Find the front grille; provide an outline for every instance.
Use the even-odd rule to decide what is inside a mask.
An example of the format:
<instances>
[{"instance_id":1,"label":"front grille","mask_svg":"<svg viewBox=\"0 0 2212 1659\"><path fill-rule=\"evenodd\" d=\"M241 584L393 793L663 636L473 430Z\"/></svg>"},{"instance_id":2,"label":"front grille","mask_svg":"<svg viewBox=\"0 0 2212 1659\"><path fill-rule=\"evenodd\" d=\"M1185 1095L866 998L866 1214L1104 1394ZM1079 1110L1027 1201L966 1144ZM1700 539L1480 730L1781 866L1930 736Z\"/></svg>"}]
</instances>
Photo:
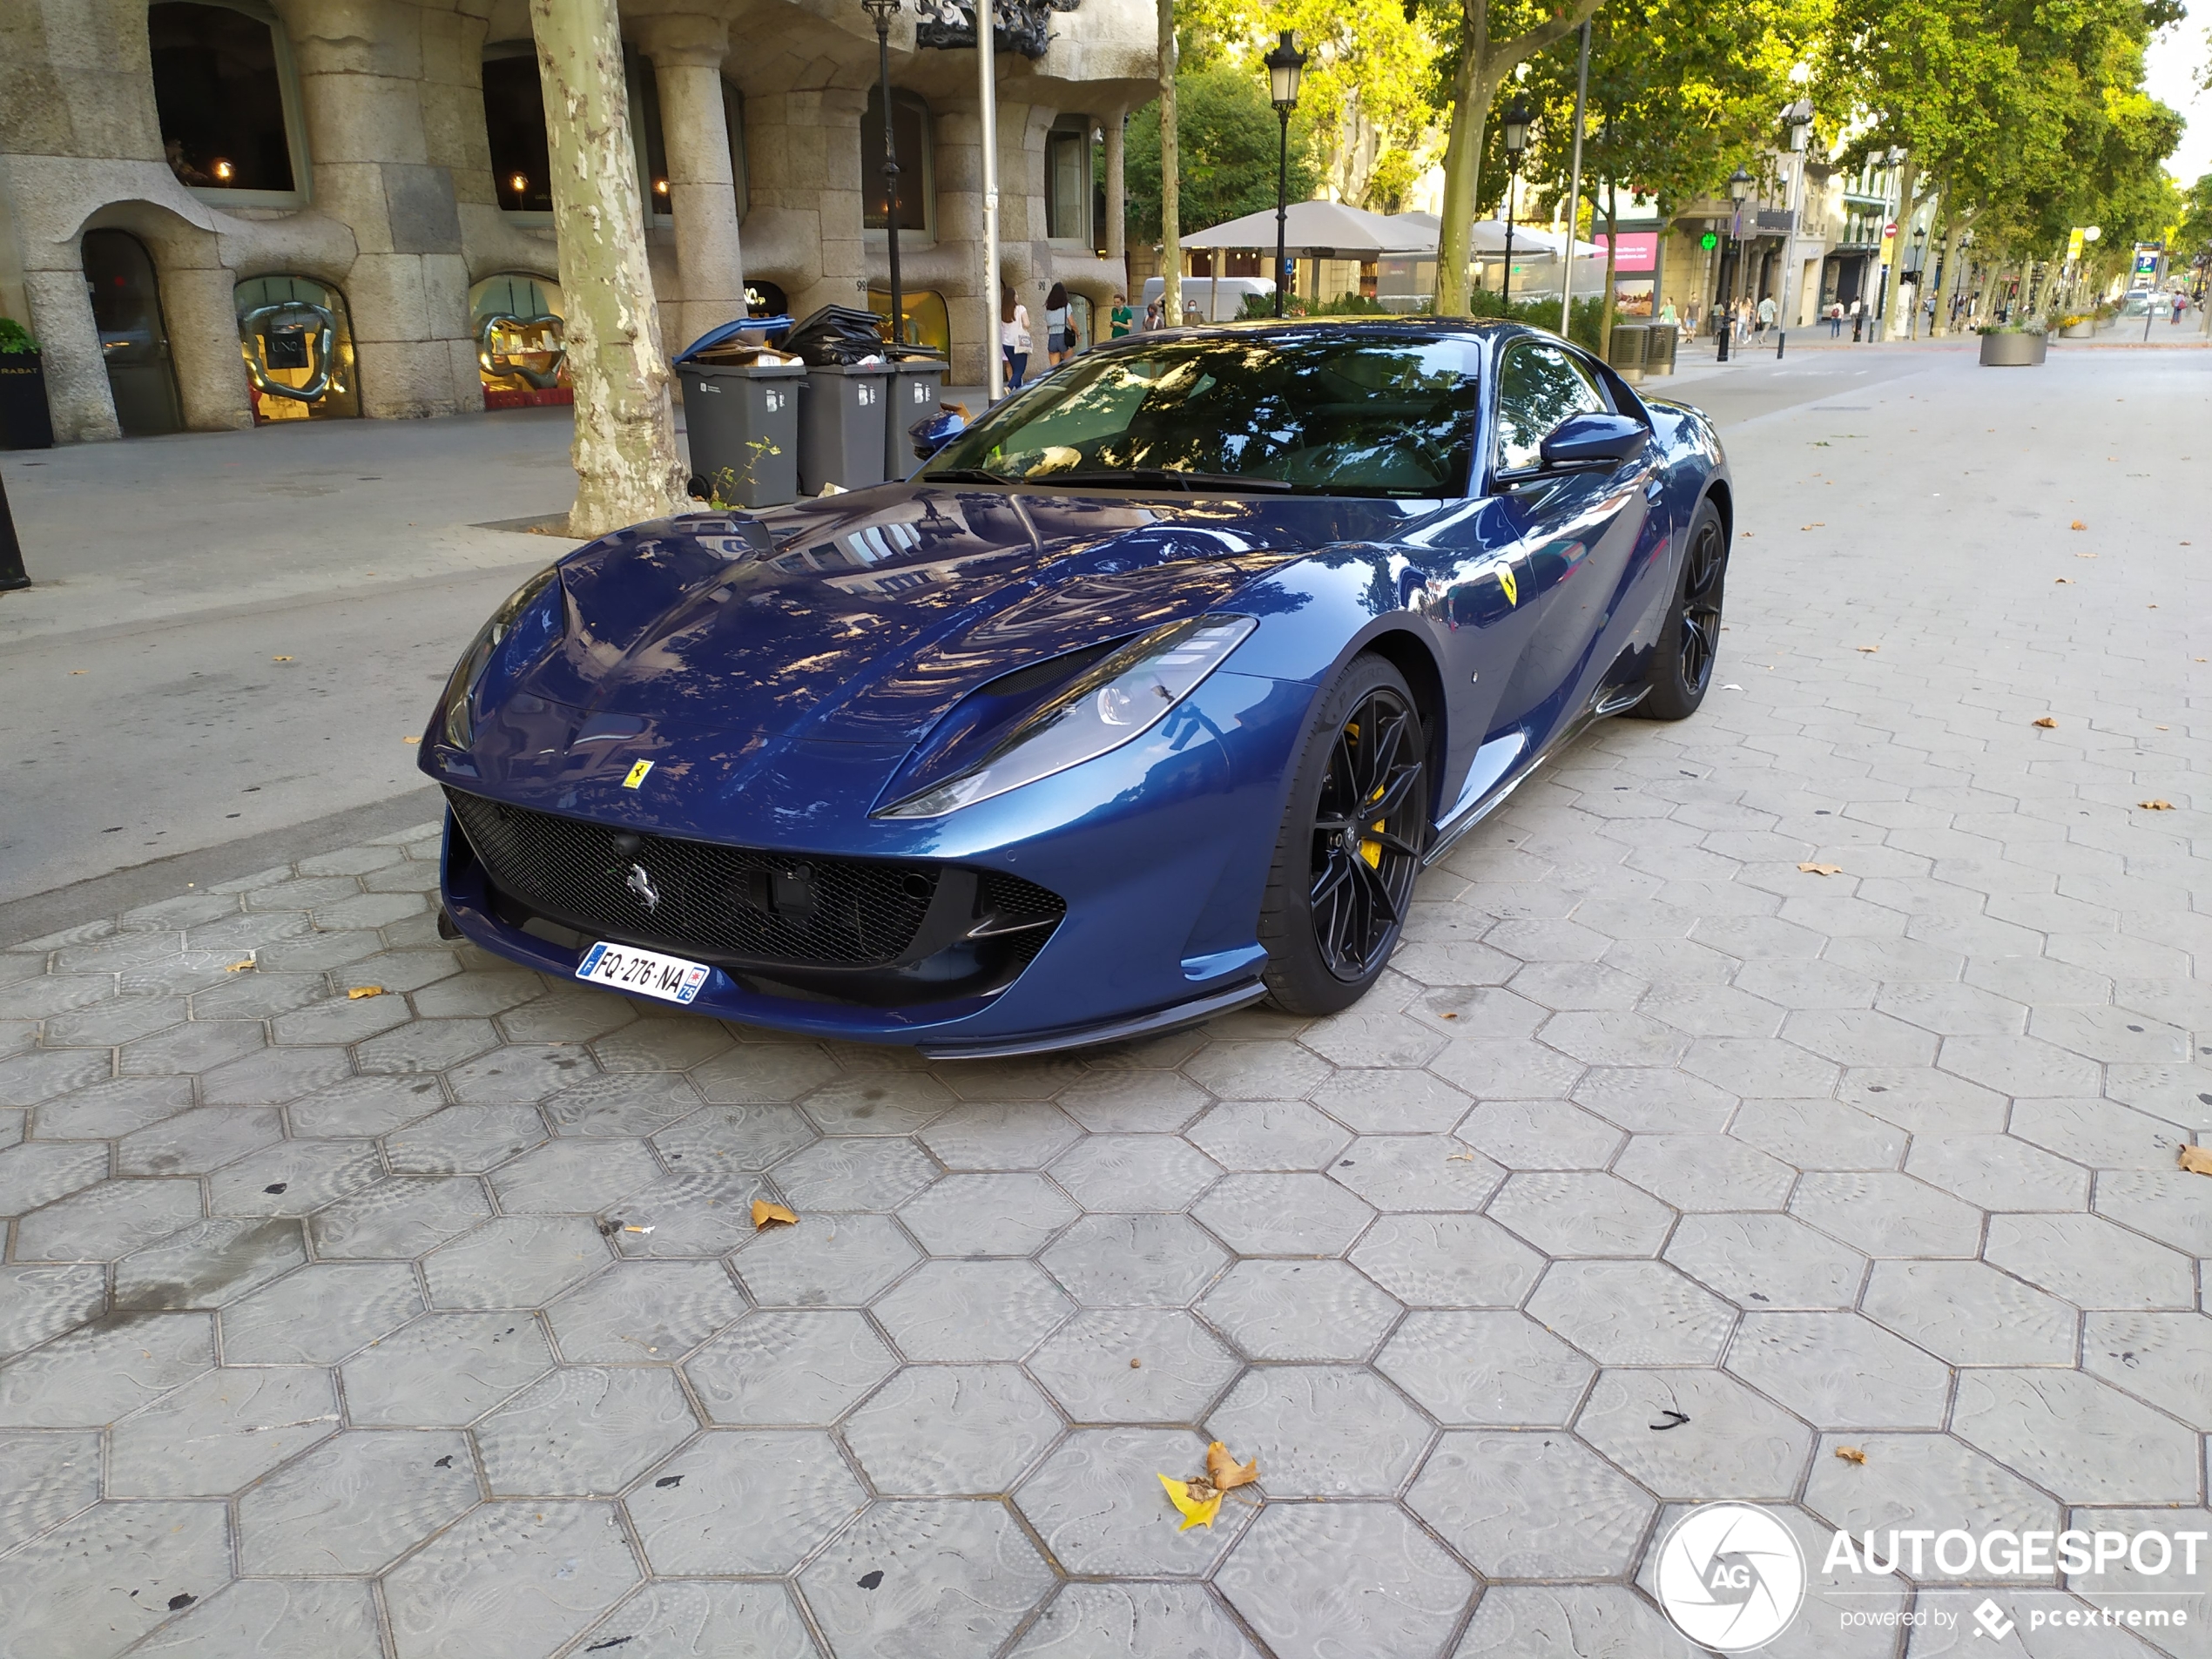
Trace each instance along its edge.
<instances>
[{"instance_id":1,"label":"front grille","mask_svg":"<svg viewBox=\"0 0 2212 1659\"><path fill-rule=\"evenodd\" d=\"M1017 877L938 864L799 855L637 833L502 803L450 788L446 792L466 838L491 883L537 914L583 932L667 948L711 961L772 968L856 971L891 968L970 934L1008 934L1021 964L1034 956L1066 907L1057 894ZM921 934L947 881L947 900L975 894Z\"/></svg>"}]
</instances>

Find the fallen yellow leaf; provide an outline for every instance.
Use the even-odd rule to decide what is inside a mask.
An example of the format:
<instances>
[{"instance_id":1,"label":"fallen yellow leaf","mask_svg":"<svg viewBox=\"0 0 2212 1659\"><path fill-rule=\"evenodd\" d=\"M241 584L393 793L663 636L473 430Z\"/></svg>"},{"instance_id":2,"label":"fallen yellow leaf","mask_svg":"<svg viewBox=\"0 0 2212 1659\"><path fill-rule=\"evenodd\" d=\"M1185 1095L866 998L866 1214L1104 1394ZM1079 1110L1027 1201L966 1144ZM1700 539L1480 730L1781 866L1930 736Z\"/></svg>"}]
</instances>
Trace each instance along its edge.
<instances>
[{"instance_id":1,"label":"fallen yellow leaf","mask_svg":"<svg viewBox=\"0 0 2212 1659\"><path fill-rule=\"evenodd\" d=\"M407 745L415 745L419 744L420 738L415 736L408 736L401 740Z\"/></svg>"},{"instance_id":2,"label":"fallen yellow leaf","mask_svg":"<svg viewBox=\"0 0 2212 1659\"><path fill-rule=\"evenodd\" d=\"M2072 522L2070 528L2075 531L2083 531L2087 528L2085 522L2078 519Z\"/></svg>"},{"instance_id":3,"label":"fallen yellow leaf","mask_svg":"<svg viewBox=\"0 0 2212 1659\"><path fill-rule=\"evenodd\" d=\"M2074 556L2079 559L2086 559L2094 560L2099 556L2094 551L2088 552L2078 552Z\"/></svg>"},{"instance_id":4,"label":"fallen yellow leaf","mask_svg":"<svg viewBox=\"0 0 2212 1659\"><path fill-rule=\"evenodd\" d=\"M250 957L228 965L226 972L235 973L253 970L257 966L255 960Z\"/></svg>"},{"instance_id":5,"label":"fallen yellow leaf","mask_svg":"<svg viewBox=\"0 0 2212 1659\"><path fill-rule=\"evenodd\" d=\"M1799 863L1797 867L1802 872L1824 876L1829 876L1844 873L1840 866L1807 861Z\"/></svg>"},{"instance_id":6,"label":"fallen yellow leaf","mask_svg":"<svg viewBox=\"0 0 2212 1659\"><path fill-rule=\"evenodd\" d=\"M1175 1507L1184 1517L1179 1530L1187 1531L1201 1524L1211 1529L1222 1501L1221 1494L1202 1482L1187 1482L1160 1474L1159 1479ZM1194 1494L1194 1486L1210 1494L1202 1496Z\"/></svg>"},{"instance_id":7,"label":"fallen yellow leaf","mask_svg":"<svg viewBox=\"0 0 2212 1659\"><path fill-rule=\"evenodd\" d=\"M2173 803L2163 799L2145 799L2138 803L2139 806L2144 809L2154 811L2174 811Z\"/></svg>"},{"instance_id":8,"label":"fallen yellow leaf","mask_svg":"<svg viewBox=\"0 0 2212 1659\"><path fill-rule=\"evenodd\" d=\"M290 662L294 659L290 656L280 655L272 657L272 662L283 663Z\"/></svg>"},{"instance_id":9,"label":"fallen yellow leaf","mask_svg":"<svg viewBox=\"0 0 2212 1659\"><path fill-rule=\"evenodd\" d=\"M1257 1459L1238 1466L1223 1442L1217 1440L1209 1444L1206 1457L1206 1475L1208 1482L1217 1490L1224 1492L1257 1481L1259 1478Z\"/></svg>"},{"instance_id":10,"label":"fallen yellow leaf","mask_svg":"<svg viewBox=\"0 0 2212 1659\"><path fill-rule=\"evenodd\" d=\"M2212 1150L2200 1146L2184 1146L2180 1150L2179 1167L2186 1171L2205 1175L2212 1175Z\"/></svg>"},{"instance_id":11,"label":"fallen yellow leaf","mask_svg":"<svg viewBox=\"0 0 2212 1659\"><path fill-rule=\"evenodd\" d=\"M2037 727L2046 729L2056 729L2058 724L2053 717L2040 717L2033 723Z\"/></svg>"},{"instance_id":12,"label":"fallen yellow leaf","mask_svg":"<svg viewBox=\"0 0 2212 1659\"><path fill-rule=\"evenodd\" d=\"M374 985L355 986L347 990L348 1000L358 1000L386 995L384 988Z\"/></svg>"},{"instance_id":13,"label":"fallen yellow leaf","mask_svg":"<svg viewBox=\"0 0 2212 1659\"><path fill-rule=\"evenodd\" d=\"M1872 645L1862 645L1856 648L1859 652L1870 654L1878 652L1880 648L1878 644Z\"/></svg>"},{"instance_id":14,"label":"fallen yellow leaf","mask_svg":"<svg viewBox=\"0 0 2212 1659\"><path fill-rule=\"evenodd\" d=\"M757 1231L772 1224L795 1225L799 1218L794 1211L783 1204L763 1199L755 1199L752 1205L752 1221Z\"/></svg>"},{"instance_id":15,"label":"fallen yellow leaf","mask_svg":"<svg viewBox=\"0 0 2212 1659\"><path fill-rule=\"evenodd\" d=\"M1867 1455L1863 1450L1851 1447L1838 1447L1832 1454L1837 1458L1856 1465L1864 1466L1867 1461Z\"/></svg>"}]
</instances>

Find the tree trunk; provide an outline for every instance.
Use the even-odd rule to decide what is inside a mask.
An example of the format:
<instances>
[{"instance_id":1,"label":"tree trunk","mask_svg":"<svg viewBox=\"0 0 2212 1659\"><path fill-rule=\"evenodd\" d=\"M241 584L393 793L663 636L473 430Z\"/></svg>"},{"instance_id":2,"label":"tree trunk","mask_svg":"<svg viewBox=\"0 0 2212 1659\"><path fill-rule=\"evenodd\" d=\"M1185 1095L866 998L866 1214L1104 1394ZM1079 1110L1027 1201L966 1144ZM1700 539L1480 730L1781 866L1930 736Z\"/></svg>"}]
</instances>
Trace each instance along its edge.
<instances>
[{"instance_id":1,"label":"tree trunk","mask_svg":"<svg viewBox=\"0 0 2212 1659\"><path fill-rule=\"evenodd\" d=\"M1972 222L1972 211L1955 208L1951 193L1947 190L1943 198L1942 264L1935 294L1937 303L1932 329L1932 337L1950 334L1950 300L1960 289L1959 265L1963 251L1963 239Z\"/></svg>"},{"instance_id":2,"label":"tree trunk","mask_svg":"<svg viewBox=\"0 0 2212 1659\"><path fill-rule=\"evenodd\" d=\"M625 525L683 510L688 501L673 429L669 373L660 340L627 106L622 50L613 0L531 0L530 10L546 111L554 219L564 303L564 343L574 392L573 462L579 484L568 529L577 538L593 538Z\"/></svg>"},{"instance_id":3,"label":"tree trunk","mask_svg":"<svg viewBox=\"0 0 2212 1659\"><path fill-rule=\"evenodd\" d=\"M1914 209L1919 171L1909 153L1898 166L1898 200L1894 219L1898 230L1893 243L1893 263L1887 300L1888 313L1883 329L1885 338L1898 337L1905 315L1905 261L1910 245L1910 226Z\"/></svg>"},{"instance_id":4,"label":"tree trunk","mask_svg":"<svg viewBox=\"0 0 2212 1659\"><path fill-rule=\"evenodd\" d=\"M1494 45L1488 33L1488 0L1462 0L1467 25L1467 43L1453 76L1452 116L1444 164L1445 176L1438 247L1436 315L1466 315L1469 313L1467 271L1477 200L1483 137L1489 104L1501 81L1517 64L1575 31L1597 10L1602 0L1572 0L1571 7L1540 26Z\"/></svg>"},{"instance_id":5,"label":"tree trunk","mask_svg":"<svg viewBox=\"0 0 2212 1659\"><path fill-rule=\"evenodd\" d=\"M1601 307L1599 316L1599 356L1609 361L1610 336L1614 327L1617 242L1617 192L1613 181L1608 179L1606 190L1606 218L1608 239L1604 285L1600 296ZM1567 257L1571 260L1573 254L1571 227Z\"/></svg>"},{"instance_id":6,"label":"tree trunk","mask_svg":"<svg viewBox=\"0 0 2212 1659\"><path fill-rule=\"evenodd\" d=\"M1163 322L1169 327L1180 327L1182 319L1179 226L1179 150L1176 84L1178 55L1173 0L1157 0L1160 118L1159 122L1162 200L1161 252ZM1281 273L1274 273L1279 284Z\"/></svg>"}]
</instances>

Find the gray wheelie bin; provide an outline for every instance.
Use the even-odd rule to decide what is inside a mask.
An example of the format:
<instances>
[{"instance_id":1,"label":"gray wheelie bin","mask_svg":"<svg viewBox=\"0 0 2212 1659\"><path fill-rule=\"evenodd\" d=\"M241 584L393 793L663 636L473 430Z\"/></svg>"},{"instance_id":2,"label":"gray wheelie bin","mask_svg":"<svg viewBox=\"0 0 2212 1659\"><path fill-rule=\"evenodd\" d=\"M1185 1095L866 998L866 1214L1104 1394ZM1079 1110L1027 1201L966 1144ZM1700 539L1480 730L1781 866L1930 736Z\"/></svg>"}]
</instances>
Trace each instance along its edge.
<instances>
[{"instance_id":1,"label":"gray wheelie bin","mask_svg":"<svg viewBox=\"0 0 2212 1659\"><path fill-rule=\"evenodd\" d=\"M798 466L800 489L809 496L819 495L826 483L853 490L883 482L887 478L885 436L892 373L889 364L809 365L800 383Z\"/></svg>"},{"instance_id":2,"label":"gray wheelie bin","mask_svg":"<svg viewBox=\"0 0 2212 1659\"><path fill-rule=\"evenodd\" d=\"M799 385L807 370L797 364L733 366L687 362L678 365L693 475L703 482L710 497L728 505L760 509L792 502L799 494Z\"/></svg>"}]
</instances>

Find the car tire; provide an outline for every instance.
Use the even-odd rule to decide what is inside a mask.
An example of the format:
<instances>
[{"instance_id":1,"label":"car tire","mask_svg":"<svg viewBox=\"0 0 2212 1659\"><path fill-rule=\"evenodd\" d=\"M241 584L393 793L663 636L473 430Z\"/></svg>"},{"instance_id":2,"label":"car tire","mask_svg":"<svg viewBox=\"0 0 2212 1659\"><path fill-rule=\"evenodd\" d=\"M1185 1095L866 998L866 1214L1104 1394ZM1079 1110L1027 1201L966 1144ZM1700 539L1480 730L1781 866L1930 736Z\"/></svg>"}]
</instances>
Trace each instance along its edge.
<instances>
[{"instance_id":1,"label":"car tire","mask_svg":"<svg viewBox=\"0 0 2212 1659\"><path fill-rule=\"evenodd\" d=\"M1299 754L1258 920L1258 938L1270 954L1264 977L1273 1006L1293 1015L1318 1015L1338 1012L1357 1001L1381 974L1399 940L1426 842L1430 812L1427 733L1410 688L1399 670L1379 656L1362 654L1318 699Z\"/></svg>"},{"instance_id":2,"label":"car tire","mask_svg":"<svg viewBox=\"0 0 2212 1659\"><path fill-rule=\"evenodd\" d=\"M1641 718L1676 721L1696 713L1712 682L1717 657L1729 553L1729 536L1716 508L1708 500L1700 502L1683 540L1683 550L1675 590L1645 679L1646 695L1629 712Z\"/></svg>"}]
</instances>

